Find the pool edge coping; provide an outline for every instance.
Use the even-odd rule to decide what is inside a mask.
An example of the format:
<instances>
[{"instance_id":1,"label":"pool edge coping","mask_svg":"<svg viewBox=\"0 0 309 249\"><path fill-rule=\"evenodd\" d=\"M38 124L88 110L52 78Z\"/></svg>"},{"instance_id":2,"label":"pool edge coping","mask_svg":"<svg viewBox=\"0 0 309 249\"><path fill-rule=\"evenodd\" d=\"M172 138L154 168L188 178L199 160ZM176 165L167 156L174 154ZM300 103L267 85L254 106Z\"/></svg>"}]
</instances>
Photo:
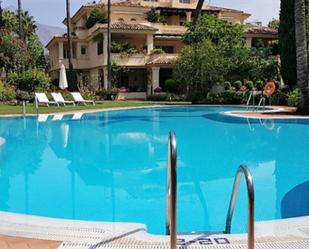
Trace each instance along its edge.
<instances>
[{"instance_id":1,"label":"pool edge coping","mask_svg":"<svg viewBox=\"0 0 309 249\"><path fill-rule=\"evenodd\" d=\"M152 234L147 232L147 225L140 223L106 222L86 221L63 219L13 213L0 211L0 234L7 236L15 236L24 238L61 241L68 243L84 243L93 244L112 239L130 241L130 243L144 243L165 244L169 242L169 236ZM288 241L292 239L301 240L309 240L309 216L265 221L258 221L255 223L256 233L256 242L263 243L277 241ZM213 241L222 240L226 239L232 244L246 243L247 237L247 233L237 234L228 234L218 233L205 236ZM200 233L192 235L178 235L178 239L186 241L198 240L201 235Z\"/></svg>"}]
</instances>

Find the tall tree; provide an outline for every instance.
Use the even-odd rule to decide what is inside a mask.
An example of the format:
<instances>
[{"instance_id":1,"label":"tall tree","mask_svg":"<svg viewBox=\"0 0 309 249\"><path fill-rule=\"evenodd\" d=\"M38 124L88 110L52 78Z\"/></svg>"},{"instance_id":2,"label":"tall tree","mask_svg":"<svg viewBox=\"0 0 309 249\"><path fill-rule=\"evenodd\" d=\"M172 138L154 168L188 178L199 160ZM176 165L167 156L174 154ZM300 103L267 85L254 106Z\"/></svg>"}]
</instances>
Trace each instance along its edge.
<instances>
[{"instance_id":1,"label":"tall tree","mask_svg":"<svg viewBox=\"0 0 309 249\"><path fill-rule=\"evenodd\" d=\"M69 88L72 90L77 90L77 85L76 80L74 76L72 59L73 51L73 45L72 38L71 25L70 2L70 0L66 0L66 9L67 19L66 17L67 23L67 34L68 44L68 48L67 55L68 53L69 71L68 77L69 81Z\"/></svg>"},{"instance_id":2,"label":"tall tree","mask_svg":"<svg viewBox=\"0 0 309 249\"><path fill-rule=\"evenodd\" d=\"M196 7L192 23L191 30L194 31L198 20L201 13L204 2L204 0L198 0L197 7Z\"/></svg>"},{"instance_id":3,"label":"tall tree","mask_svg":"<svg viewBox=\"0 0 309 249\"><path fill-rule=\"evenodd\" d=\"M111 55L111 0L108 0L107 5L108 3L108 9L107 13L108 17L107 32L107 44L108 42L107 48L108 46L107 53L107 71L108 69L107 76L107 86L109 90L111 87L111 76L112 72Z\"/></svg>"},{"instance_id":4,"label":"tall tree","mask_svg":"<svg viewBox=\"0 0 309 249\"><path fill-rule=\"evenodd\" d=\"M281 73L284 83L292 87L296 85L296 80L297 76L296 71L296 55L295 30L294 7L294 0L281 0L280 20L279 29L279 45L281 64Z\"/></svg>"},{"instance_id":5,"label":"tall tree","mask_svg":"<svg viewBox=\"0 0 309 249\"><path fill-rule=\"evenodd\" d=\"M2 1L3 0L0 0L0 29L4 28L5 26L5 22L3 16Z\"/></svg>"},{"instance_id":6,"label":"tall tree","mask_svg":"<svg viewBox=\"0 0 309 249\"><path fill-rule=\"evenodd\" d=\"M309 96L308 87L309 82L308 55L307 43L306 30L306 8L304 0L295 0L295 7L294 11L295 21L296 58L297 66L297 83L300 90L299 110L300 112L309 113Z\"/></svg>"},{"instance_id":7,"label":"tall tree","mask_svg":"<svg viewBox=\"0 0 309 249\"><path fill-rule=\"evenodd\" d=\"M18 0L18 18L19 34L19 38L22 39L23 39L22 24L22 11L21 4L21 0Z\"/></svg>"}]
</instances>

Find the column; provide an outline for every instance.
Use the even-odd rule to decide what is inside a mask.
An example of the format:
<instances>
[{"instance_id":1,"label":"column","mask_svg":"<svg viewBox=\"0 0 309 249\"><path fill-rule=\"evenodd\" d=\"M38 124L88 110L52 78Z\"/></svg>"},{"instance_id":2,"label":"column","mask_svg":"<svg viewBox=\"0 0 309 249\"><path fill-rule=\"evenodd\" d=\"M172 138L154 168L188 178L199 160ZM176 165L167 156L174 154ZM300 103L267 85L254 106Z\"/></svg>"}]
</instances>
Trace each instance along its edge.
<instances>
[{"instance_id":1,"label":"column","mask_svg":"<svg viewBox=\"0 0 309 249\"><path fill-rule=\"evenodd\" d=\"M108 41L107 32L106 32L104 33L103 34L103 58L104 58L103 60L105 65L107 64L107 60L108 46Z\"/></svg>"},{"instance_id":2,"label":"column","mask_svg":"<svg viewBox=\"0 0 309 249\"><path fill-rule=\"evenodd\" d=\"M251 48L252 46L252 37L247 37L246 40L246 46L247 48Z\"/></svg>"},{"instance_id":3,"label":"column","mask_svg":"<svg viewBox=\"0 0 309 249\"><path fill-rule=\"evenodd\" d=\"M58 52L59 60L59 64L60 66L64 58L63 51L63 42L59 42L58 45Z\"/></svg>"},{"instance_id":4,"label":"column","mask_svg":"<svg viewBox=\"0 0 309 249\"><path fill-rule=\"evenodd\" d=\"M82 58L81 57L81 44L77 42L76 45L76 51L77 49L76 54L76 59Z\"/></svg>"},{"instance_id":5,"label":"column","mask_svg":"<svg viewBox=\"0 0 309 249\"><path fill-rule=\"evenodd\" d=\"M191 11L187 11L186 14L186 20L187 22L191 22L191 15L192 15Z\"/></svg>"},{"instance_id":6,"label":"column","mask_svg":"<svg viewBox=\"0 0 309 249\"><path fill-rule=\"evenodd\" d=\"M104 79L104 89L108 89L107 83L108 81L107 77L108 75L107 70L108 72L107 68L105 68L103 69Z\"/></svg>"},{"instance_id":7,"label":"column","mask_svg":"<svg viewBox=\"0 0 309 249\"><path fill-rule=\"evenodd\" d=\"M154 47L154 45L153 34L147 34L147 53L150 54Z\"/></svg>"},{"instance_id":8,"label":"column","mask_svg":"<svg viewBox=\"0 0 309 249\"><path fill-rule=\"evenodd\" d=\"M158 86L159 88L159 76L160 68L158 67L153 67L152 70L152 95L154 92L154 88L155 90Z\"/></svg>"}]
</instances>

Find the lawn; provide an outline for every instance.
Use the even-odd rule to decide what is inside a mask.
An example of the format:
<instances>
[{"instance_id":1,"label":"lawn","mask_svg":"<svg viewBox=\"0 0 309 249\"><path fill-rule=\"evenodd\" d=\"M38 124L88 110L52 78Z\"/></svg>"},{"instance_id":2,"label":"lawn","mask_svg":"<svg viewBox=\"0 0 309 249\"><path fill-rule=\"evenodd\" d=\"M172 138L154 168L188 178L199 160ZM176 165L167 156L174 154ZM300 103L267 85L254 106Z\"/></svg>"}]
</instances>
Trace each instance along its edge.
<instances>
[{"instance_id":1,"label":"lawn","mask_svg":"<svg viewBox=\"0 0 309 249\"><path fill-rule=\"evenodd\" d=\"M135 107L146 106L170 104L176 104L178 103L165 102L161 102L137 101L107 101L102 103L98 103L94 106L90 104L86 105L78 105L74 107L71 105L58 107L52 106L48 107L44 106L39 106L39 113L48 113L67 112L87 110L92 110L105 109L123 107ZM18 105L8 104L0 104L0 115L11 114L22 114L23 110L22 106ZM26 114L36 114L35 106L32 104L28 104L26 107ZM185 102L181 104L186 104Z\"/></svg>"}]
</instances>

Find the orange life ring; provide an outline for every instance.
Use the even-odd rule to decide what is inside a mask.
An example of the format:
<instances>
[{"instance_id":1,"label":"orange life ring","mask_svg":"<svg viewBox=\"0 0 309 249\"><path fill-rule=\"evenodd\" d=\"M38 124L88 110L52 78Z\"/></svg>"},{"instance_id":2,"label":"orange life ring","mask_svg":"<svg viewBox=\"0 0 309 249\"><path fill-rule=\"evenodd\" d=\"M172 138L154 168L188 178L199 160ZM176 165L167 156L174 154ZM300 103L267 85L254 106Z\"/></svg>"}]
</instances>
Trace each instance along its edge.
<instances>
[{"instance_id":1,"label":"orange life ring","mask_svg":"<svg viewBox=\"0 0 309 249\"><path fill-rule=\"evenodd\" d=\"M276 86L274 82L267 82L264 87L264 93L269 96L271 96L276 90Z\"/></svg>"}]
</instances>

